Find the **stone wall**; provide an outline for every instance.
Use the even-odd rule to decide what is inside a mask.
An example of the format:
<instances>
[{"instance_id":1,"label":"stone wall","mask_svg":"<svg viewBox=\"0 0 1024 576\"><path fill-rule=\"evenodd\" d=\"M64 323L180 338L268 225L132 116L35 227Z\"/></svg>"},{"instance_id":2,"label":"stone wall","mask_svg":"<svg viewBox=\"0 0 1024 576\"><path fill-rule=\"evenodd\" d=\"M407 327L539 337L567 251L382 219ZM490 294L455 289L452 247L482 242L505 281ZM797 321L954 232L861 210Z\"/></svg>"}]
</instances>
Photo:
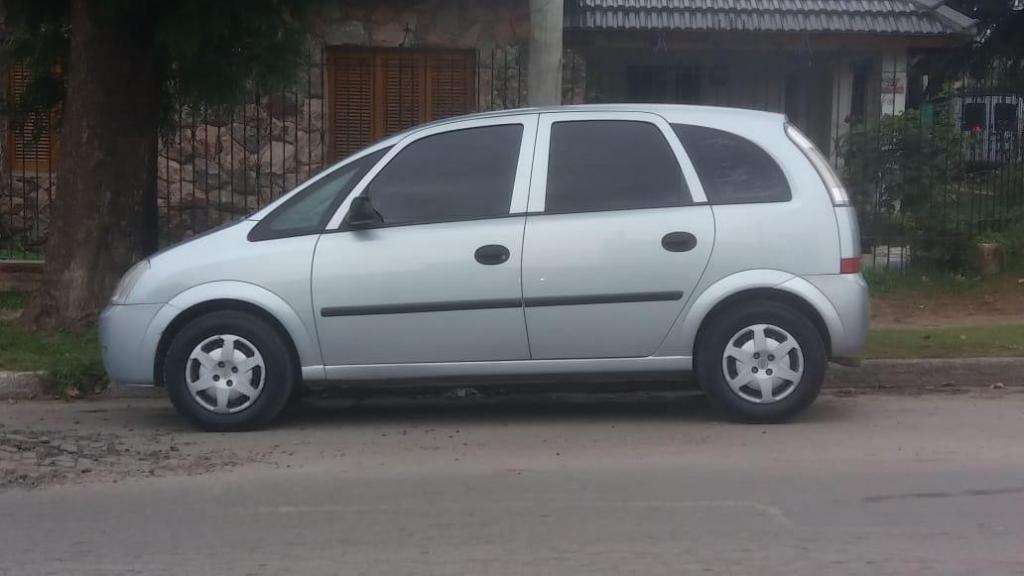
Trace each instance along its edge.
<instances>
[{"instance_id":1,"label":"stone wall","mask_svg":"<svg viewBox=\"0 0 1024 576\"><path fill-rule=\"evenodd\" d=\"M163 140L158 167L158 188L163 242L169 242L198 233L221 222L252 212L292 189L324 166L328 126L324 95L323 54L333 46L347 46L473 49L477 51L478 109L493 109L526 105L526 75L525 46L529 37L528 0L340 0L320 8L309 23L310 66L295 89L279 94L262 95L231 114L219 118L206 114L183 114L180 128Z\"/></svg>"},{"instance_id":2,"label":"stone wall","mask_svg":"<svg viewBox=\"0 0 1024 576\"><path fill-rule=\"evenodd\" d=\"M226 221L255 211L288 191L320 170L324 164L324 107L321 72L317 53L302 86L280 93L259 96L232 112L218 117L209 113L183 113L177 130L162 139L158 168L158 202L160 209L162 241L166 243L190 236Z\"/></svg>"},{"instance_id":3,"label":"stone wall","mask_svg":"<svg viewBox=\"0 0 1024 576\"><path fill-rule=\"evenodd\" d=\"M282 93L256 95L245 105L225 114L183 112L174 131L162 137L158 165L158 193L162 244L172 243L263 207L325 167L329 117L324 96L324 54L334 46L475 49L477 110L486 110L526 106L529 24L528 0L339 0L321 7L308 23L310 59L297 86ZM0 190L0 257L10 257L12 245L39 247L45 235L49 204L55 193L53 174L10 174L5 161ZM566 52L564 102L583 103L586 66L582 56Z\"/></svg>"}]
</instances>

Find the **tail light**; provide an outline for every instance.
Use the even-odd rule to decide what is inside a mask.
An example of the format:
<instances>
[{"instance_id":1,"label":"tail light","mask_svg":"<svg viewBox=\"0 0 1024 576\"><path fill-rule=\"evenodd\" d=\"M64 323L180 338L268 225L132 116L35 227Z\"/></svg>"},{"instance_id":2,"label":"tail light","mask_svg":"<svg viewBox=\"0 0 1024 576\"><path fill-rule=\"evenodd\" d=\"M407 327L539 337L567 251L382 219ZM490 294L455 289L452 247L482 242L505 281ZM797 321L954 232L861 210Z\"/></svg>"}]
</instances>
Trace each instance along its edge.
<instances>
[{"instance_id":1,"label":"tail light","mask_svg":"<svg viewBox=\"0 0 1024 576\"><path fill-rule=\"evenodd\" d=\"M834 206L846 206L850 205L849 197L845 188L825 157L809 139L793 125L786 123L785 132L790 139L804 154L813 165L823 182L831 197Z\"/></svg>"},{"instance_id":2,"label":"tail light","mask_svg":"<svg viewBox=\"0 0 1024 576\"><path fill-rule=\"evenodd\" d=\"M861 260L858 256L853 258L842 258L840 262L840 274L855 274L860 272Z\"/></svg>"}]
</instances>

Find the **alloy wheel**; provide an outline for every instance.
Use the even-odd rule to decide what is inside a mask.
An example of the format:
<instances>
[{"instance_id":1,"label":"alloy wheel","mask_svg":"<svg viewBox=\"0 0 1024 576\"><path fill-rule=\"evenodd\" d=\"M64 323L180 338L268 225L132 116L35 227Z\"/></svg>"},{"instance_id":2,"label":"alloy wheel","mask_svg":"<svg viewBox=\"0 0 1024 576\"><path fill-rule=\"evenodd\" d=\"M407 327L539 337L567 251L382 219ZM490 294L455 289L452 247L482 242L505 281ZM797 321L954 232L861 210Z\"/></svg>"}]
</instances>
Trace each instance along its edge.
<instances>
[{"instance_id":1,"label":"alloy wheel","mask_svg":"<svg viewBox=\"0 0 1024 576\"><path fill-rule=\"evenodd\" d=\"M732 391L747 401L762 404L777 402L787 397L795 390L803 375L804 365L802 349L796 339L784 329L770 324L756 324L742 329L730 338L723 353L722 367L726 380Z\"/></svg>"}]
</instances>

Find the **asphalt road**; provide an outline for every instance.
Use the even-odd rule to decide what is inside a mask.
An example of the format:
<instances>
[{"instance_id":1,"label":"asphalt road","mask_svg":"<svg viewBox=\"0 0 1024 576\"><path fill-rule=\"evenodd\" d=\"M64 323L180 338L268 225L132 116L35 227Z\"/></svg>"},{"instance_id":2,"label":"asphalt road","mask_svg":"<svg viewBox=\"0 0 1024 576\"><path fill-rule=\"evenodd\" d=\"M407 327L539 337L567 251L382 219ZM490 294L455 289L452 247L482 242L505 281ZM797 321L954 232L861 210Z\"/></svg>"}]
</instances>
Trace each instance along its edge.
<instances>
[{"instance_id":1,"label":"asphalt road","mask_svg":"<svg viewBox=\"0 0 1024 576\"><path fill-rule=\"evenodd\" d=\"M952 395L825 395L801 420L782 426L745 426L718 422L701 399L660 394L620 396L533 396L321 402L298 409L273 430L236 435L202 434L186 428L163 400L127 400L75 403L29 402L0 406L0 456L8 482L0 493L0 575L68 574L269 575L295 574L673 574L1024 574L1024 394L1010 391L977 391Z\"/></svg>"}]
</instances>

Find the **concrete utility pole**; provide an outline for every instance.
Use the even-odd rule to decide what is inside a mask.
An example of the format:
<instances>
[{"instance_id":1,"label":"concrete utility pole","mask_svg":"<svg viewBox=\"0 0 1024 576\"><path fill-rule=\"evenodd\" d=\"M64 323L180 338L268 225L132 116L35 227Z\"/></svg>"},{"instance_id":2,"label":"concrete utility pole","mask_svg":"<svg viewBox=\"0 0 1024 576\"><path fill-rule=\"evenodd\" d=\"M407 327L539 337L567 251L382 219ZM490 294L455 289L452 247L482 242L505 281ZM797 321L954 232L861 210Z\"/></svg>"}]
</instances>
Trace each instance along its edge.
<instances>
[{"instance_id":1,"label":"concrete utility pole","mask_svg":"<svg viewBox=\"0 0 1024 576\"><path fill-rule=\"evenodd\" d=\"M562 79L563 23L564 0L530 0L530 45L528 79L528 99L531 106L561 105Z\"/></svg>"}]
</instances>

